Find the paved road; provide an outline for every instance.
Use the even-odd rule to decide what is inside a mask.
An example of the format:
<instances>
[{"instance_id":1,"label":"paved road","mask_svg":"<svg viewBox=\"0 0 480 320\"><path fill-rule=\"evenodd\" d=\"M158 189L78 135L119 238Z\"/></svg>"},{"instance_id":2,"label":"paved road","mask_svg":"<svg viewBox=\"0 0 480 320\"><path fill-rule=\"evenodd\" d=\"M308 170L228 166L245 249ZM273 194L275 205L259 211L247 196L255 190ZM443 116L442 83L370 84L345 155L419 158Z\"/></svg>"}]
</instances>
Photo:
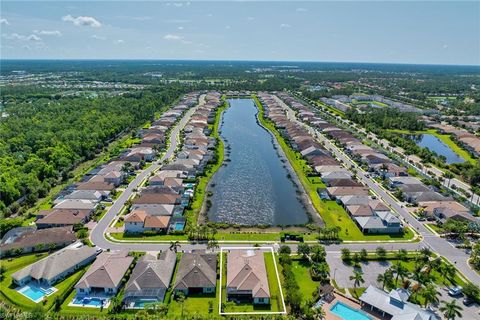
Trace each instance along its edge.
<instances>
[{"instance_id":1,"label":"paved road","mask_svg":"<svg viewBox=\"0 0 480 320\"><path fill-rule=\"evenodd\" d=\"M423 238L422 244L428 247L433 251L446 258L462 273L473 283L480 283L480 275L470 268L467 262L469 256L462 250L456 248L445 239L432 234L423 224L418 221L381 186L371 178L366 176L365 172L339 148L319 131L314 129L297 119L294 111L280 99L277 96L276 99L286 111L289 118L304 126L309 132L314 134L325 146L332 151L337 158L342 160L348 167L352 166L356 168L358 178L387 203L393 210L401 215L404 220L420 234ZM406 248L406 244L399 244L403 246Z\"/></svg>"},{"instance_id":2,"label":"paved road","mask_svg":"<svg viewBox=\"0 0 480 320\"><path fill-rule=\"evenodd\" d=\"M179 132L184 128L191 116L197 108L205 103L205 95L201 95L199 99L199 105L188 110L180 121L176 125L170 133L169 147L160 159L156 160L151 166L139 173L115 202L109 208L107 212L104 216L91 231L90 238L92 243L104 249L114 249L109 241L105 237L105 232L115 217L120 213L126 202L132 195L137 187L153 172L161 167L164 160L171 158L179 142ZM124 247L120 247L120 249L125 249Z\"/></svg>"}]
</instances>

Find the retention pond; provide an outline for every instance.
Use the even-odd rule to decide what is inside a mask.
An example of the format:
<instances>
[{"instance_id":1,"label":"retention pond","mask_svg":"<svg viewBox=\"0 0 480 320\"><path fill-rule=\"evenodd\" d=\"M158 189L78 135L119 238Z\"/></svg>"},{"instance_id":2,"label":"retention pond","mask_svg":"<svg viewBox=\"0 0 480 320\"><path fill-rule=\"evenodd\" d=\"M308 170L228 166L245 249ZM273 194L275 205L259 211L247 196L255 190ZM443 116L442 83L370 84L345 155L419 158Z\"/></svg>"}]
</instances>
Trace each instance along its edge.
<instances>
[{"instance_id":1,"label":"retention pond","mask_svg":"<svg viewBox=\"0 0 480 320\"><path fill-rule=\"evenodd\" d=\"M223 114L221 128L221 137L225 144L225 164L219 169L210 182L209 190L213 194L209 197L210 203L208 217L210 221L246 225L296 225L308 222L306 210L300 199L300 194L290 175L288 168L288 160L280 158L273 136L257 122L256 116L258 110L253 99L228 99L230 106Z\"/></svg>"}]
</instances>

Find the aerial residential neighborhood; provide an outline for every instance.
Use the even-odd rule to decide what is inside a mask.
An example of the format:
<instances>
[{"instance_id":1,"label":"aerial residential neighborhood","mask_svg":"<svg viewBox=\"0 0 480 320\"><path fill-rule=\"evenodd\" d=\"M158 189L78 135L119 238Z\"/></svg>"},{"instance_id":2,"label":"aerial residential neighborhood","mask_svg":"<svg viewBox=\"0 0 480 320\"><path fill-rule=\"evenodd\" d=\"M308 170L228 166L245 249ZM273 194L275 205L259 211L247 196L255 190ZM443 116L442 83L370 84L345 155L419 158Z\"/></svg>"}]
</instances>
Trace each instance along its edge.
<instances>
[{"instance_id":1,"label":"aerial residential neighborhood","mask_svg":"<svg viewBox=\"0 0 480 320\"><path fill-rule=\"evenodd\" d=\"M171 319L426 320L480 319L480 28L480 4L474 1L359 1L176 1L2 1L0 12L0 274L0 319L125 320Z\"/></svg>"}]
</instances>

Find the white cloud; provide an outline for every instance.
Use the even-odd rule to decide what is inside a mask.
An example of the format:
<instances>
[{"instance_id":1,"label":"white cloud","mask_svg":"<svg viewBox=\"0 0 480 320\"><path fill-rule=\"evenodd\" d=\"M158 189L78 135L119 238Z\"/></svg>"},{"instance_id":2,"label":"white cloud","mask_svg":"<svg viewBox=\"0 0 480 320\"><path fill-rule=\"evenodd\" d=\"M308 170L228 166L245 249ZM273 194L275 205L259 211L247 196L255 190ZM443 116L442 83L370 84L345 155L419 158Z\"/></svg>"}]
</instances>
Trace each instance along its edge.
<instances>
[{"instance_id":1,"label":"white cloud","mask_svg":"<svg viewBox=\"0 0 480 320\"><path fill-rule=\"evenodd\" d=\"M171 6L178 7L189 6L191 4L188 0L187 2L170 2L166 3L166 6Z\"/></svg>"},{"instance_id":2,"label":"white cloud","mask_svg":"<svg viewBox=\"0 0 480 320\"><path fill-rule=\"evenodd\" d=\"M177 27L178 30L182 30L185 28L182 26Z\"/></svg>"},{"instance_id":3,"label":"white cloud","mask_svg":"<svg viewBox=\"0 0 480 320\"><path fill-rule=\"evenodd\" d=\"M296 11L299 12L305 12L309 11L305 8L303 8L299 7L301 8L296 8Z\"/></svg>"},{"instance_id":4,"label":"white cloud","mask_svg":"<svg viewBox=\"0 0 480 320\"><path fill-rule=\"evenodd\" d=\"M181 36L173 34L168 34L163 37L164 40L175 41L179 41L183 39Z\"/></svg>"},{"instance_id":5,"label":"white cloud","mask_svg":"<svg viewBox=\"0 0 480 320\"><path fill-rule=\"evenodd\" d=\"M247 17L247 20L252 21L256 18L249 16L251 17Z\"/></svg>"},{"instance_id":6,"label":"white cloud","mask_svg":"<svg viewBox=\"0 0 480 320\"><path fill-rule=\"evenodd\" d=\"M120 40L115 40L114 43L117 44L123 44L126 42L122 39L118 39Z\"/></svg>"},{"instance_id":7,"label":"white cloud","mask_svg":"<svg viewBox=\"0 0 480 320\"><path fill-rule=\"evenodd\" d=\"M40 35L49 36L54 36L61 37L62 35L62 33L60 31L56 30L34 30L33 32L36 34Z\"/></svg>"},{"instance_id":8,"label":"white cloud","mask_svg":"<svg viewBox=\"0 0 480 320\"><path fill-rule=\"evenodd\" d=\"M191 20L179 19L169 19L165 20L166 23L179 24L189 23L190 21Z\"/></svg>"},{"instance_id":9,"label":"white cloud","mask_svg":"<svg viewBox=\"0 0 480 320\"><path fill-rule=\"evenodd\" d=\"M280 28L290 28L291 26L291 25L283 23L281 25L280 23Z\"/></svg>"},{"instance_id":10,"label":"white cloud","mask_svg":"<svg viewBox=\"0 0 480 320\"><path fill-rule=\"evenodd\" d=\"M225 26L225 29L231 29L231 27L232 26L229 25Z\"/></svg>"},{"instance_id":11,"label":"white cloud","mask_svg":"<svg viewBox=\"0 0 480 320\"><path fill-rule=\"evenodd\" d=\"M13 33L8 35L3 35L6 39L10 40L21 41L25 41L40 42L42 39L36 35L35 34L27 35L22 35L17 33Z\"/></svg>"},{"instance_id":12,"label":"white cloud","mask_svg":"<svg viewBox=\"0 0 480 320\"><path fill-rule=\"evenodd\" d=\"M67 22L71 22L76 26L88 26L97 28L102 26L102 25L98 20L93 17L87 16L82 16L74 17L70 15L69 15L62 17L62 20Z\"/></svg>"},{"instance_id":13,"label":"white cloud","mask_svg":"<svg viewBox=\"0 0 480 320\"><path fill-rule=\"evenodd\" d=\"M444 44L442 47L443 49L447 49L449 47L448 44Z\"/></svg>"},{"instance_id":14,"label":"white cloud","mask_svg":"<svg viewBox=\"0 0 480 320\"><path fill-rule=\"evenodd\" d=\"M10 24L8 20L5 18L0 18L0 25L8 25Z\"/></svg>"},{"instance_id":15,"label":"white cloud","mask_svg":"<svg viewBox=\"0 0 480 320\"><path fill-rule=\"evenodd\" d=\"M95 35L97 34L95 34L90 37L97 40L106 40L106 37Z\"/></svg>"}]
</instances>

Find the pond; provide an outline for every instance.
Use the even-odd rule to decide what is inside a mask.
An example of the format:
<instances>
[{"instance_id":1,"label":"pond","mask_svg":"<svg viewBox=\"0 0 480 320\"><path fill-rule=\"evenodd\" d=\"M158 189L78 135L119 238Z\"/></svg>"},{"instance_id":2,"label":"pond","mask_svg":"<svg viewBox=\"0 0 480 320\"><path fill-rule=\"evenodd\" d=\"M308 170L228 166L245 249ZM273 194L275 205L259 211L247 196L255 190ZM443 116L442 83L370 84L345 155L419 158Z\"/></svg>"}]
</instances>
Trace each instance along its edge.
<instances>
[{"instance_id":1,"label":"pond","mask_svg":"<svg viewBox=\"0 0 480 320\"><path fill-rule=\"evenodd\" d=\"M444 156L447 164L464 162L465 160L451 149L450 147L443 143L440 139L435 136L431 134L422 134L418 135L413 135L409 137L414 140L417 145L423 147L427 148L432 151L441 156Z\"/></svg>"},{"instance_id":2,"label":"pond","mask_svg":"<svg viewBox=\"0 0 480 320\"><path fill-rule=\"evenodd\" d=\"M308 222L308 217L295 185L289 176L288 163L282 162L274 145L272 135L257 123L256 115L258 110L253 99L228 99L230 106L223 114L221 128L221 137L225 144L225 165L220 168L212 179L209 189L213 194L210 198L211 205L207 214L210 221L247 225L289 225L302 224Z\"/></svg>"}]
</instances>

